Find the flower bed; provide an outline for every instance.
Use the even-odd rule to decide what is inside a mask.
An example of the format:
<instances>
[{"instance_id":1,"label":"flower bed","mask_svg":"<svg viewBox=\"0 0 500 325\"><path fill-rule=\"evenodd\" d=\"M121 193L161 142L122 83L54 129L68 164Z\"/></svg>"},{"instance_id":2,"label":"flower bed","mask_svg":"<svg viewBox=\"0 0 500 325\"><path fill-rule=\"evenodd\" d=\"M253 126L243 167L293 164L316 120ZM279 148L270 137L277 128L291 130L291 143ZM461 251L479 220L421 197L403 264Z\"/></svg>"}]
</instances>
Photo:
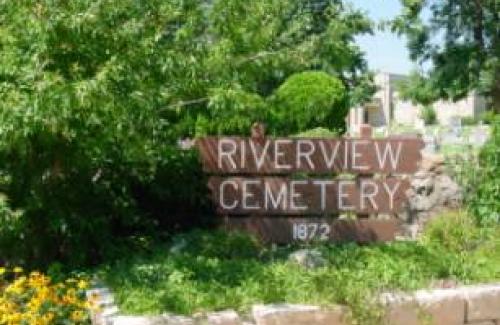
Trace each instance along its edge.
<instances>
[{"instance_id":1,"label":"flower bed","mask_svg":"<svg viewBox=\"0 0 500 325\"><path fill-rule=\"evenodd\" d=\"M0 325L13 325L74 324L90 324L90 310L93 304L91 300L87 300L85 294L88 284L86 280L79 278L71 278L61 282L53 282L51 278L39 272L26 273L19 267L8 269L1 267L0 272Z\"/></svg>"}]
</instances>

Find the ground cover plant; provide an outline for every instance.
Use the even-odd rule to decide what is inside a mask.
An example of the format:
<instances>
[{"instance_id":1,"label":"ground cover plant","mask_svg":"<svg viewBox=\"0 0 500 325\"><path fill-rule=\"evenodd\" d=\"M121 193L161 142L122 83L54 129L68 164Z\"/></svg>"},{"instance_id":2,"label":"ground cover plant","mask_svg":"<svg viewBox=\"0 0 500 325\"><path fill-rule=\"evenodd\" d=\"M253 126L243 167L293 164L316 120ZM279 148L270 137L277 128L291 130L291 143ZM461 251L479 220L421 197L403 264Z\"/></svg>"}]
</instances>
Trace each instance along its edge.
<instances>
[{"instance_id":1,"label":"ground cover plant","mask_svg":"<svg viewBox=\"0 0 500 325\"><path fill-rule=\"evenodd\" d=\"M355 319L361 320L381 316L372 299L376 293L387 290L410 290L429 286L441 279L459 283L485 282L500 279L500 227L479 227L466 213L450 213L443 216L430 224L421 240L414 242L398 242L361 246L355 244L333 245L311 245L321 251L327 259L327 266L314 269L305 269L288 261L287 255L298 247L265 247L243 234L229 234L222 232L197 231L176 237L172 246L158 246L146 254L141 254L107 265L100 270L100 274L113 289L124 313L154 314L164 312L172 312L184 314L232 308L245 312L252 304L286 302L328 305L337 303L351 305Z\"/></svg>"},{"instance_id":2,"label":"ground cover plant","mask_svg":"<svg viewBox=\"0 0 500 325\"><path fill-rule=\"evenodd\" d=\"M484 225L500 223L500 202L498 199L500 196L500 184L499 180L500 174L500 119L498 116L491 119L491 133L490 138L484 146L479 148L470 145L466 146L457 144L453 145L449 145L441 148L440 152L444 155L448 171L452 177L462 186L464 193L464 204L475 218L478 223Z\"/></svg>"}]
</instances>

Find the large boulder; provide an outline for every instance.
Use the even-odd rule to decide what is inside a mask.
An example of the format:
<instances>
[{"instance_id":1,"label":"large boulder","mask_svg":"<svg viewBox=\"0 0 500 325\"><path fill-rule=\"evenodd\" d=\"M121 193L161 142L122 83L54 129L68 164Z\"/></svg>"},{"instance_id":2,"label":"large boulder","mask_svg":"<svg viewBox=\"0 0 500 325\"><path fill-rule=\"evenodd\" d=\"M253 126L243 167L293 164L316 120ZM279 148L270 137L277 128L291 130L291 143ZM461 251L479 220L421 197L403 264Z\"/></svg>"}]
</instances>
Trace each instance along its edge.
<instances>
[{"instance_id":1,"label":"large boulder","mask_svg":"<svg viewBox=\"0 0 500 325\"><path fill-rule=\"evenodd\" d=\"M431 154L433 155L424 155L420 168L410 179L411 188L407 191L408 201L407 206L398 216L405 222L402 229L405 236L413 238L419 234L423 226L426 222L434 217L440 215L445 209L455 209L460 207L463 197L463 193L462 189L450 176L446 174L445 161L442 155Z\"/></svg>"}]
</instances>

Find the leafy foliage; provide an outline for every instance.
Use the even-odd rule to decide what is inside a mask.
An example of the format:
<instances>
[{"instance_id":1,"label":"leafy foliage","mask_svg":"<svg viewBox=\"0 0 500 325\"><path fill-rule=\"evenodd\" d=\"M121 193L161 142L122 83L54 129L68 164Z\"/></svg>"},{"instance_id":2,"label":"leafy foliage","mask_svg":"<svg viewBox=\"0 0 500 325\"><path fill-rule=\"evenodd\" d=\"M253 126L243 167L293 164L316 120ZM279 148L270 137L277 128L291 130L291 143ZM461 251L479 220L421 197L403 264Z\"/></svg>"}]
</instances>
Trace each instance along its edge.
<instances>
[{"instance_id":1,"label":"leafy foliage","mask_svg":"<svg viewBox=\"0 0 500 325\"><path fill-rule=\"evenodd\" d=\"M419 63L432 62L432 67L427 80L430 84L426 89L435 89L436 95L441 98L458 99L465 96L470 90L476 90L492 97L494 109L498 112L500 108L500 5L497 0L474 1L464 0L402 0L403 8L401 15L392 22L392 29L407 36L411 58ZM424 22L421 13L427 9L430 13L430 18Z\"/></svg>"},{"instance_id":2,"label":"leafy foliage","mask_svg":"<svg viewBox=\"0 0 500 325\"><path fill-rule=\"evenodd\" d=\"M10 247L10 250L2 250L2 254L0 260L1 264L5 263L5 258L16 264L21 261L18 260L18 256L21 256L24 252L19 249L19 241L21 240L24 227L24 219L21 211L14 211L10 206L6 197L2 195L0 198L0 247Z\"/></svg>"},{"instance_id":3,"label":"leafy foliage","mask_svg":"<svg viewBox=\"0 0 500 325\"><path fill-rule=\"evenodd\" d=\"M371 31L371 23L364 15L338 1L227 0L221 1L134 0L16 1L0 0L0 154L1 190L8 196L10 209L23 213L12 219L1 230L16 228L17 248L25 262L46 265L55 259L79 264L99 261L105 254L106 245L115 243L118 239L157 228L174 230L199 221L175 217L181 213L188 214L204 206L198 199L203 197L201 172L194 155L176 150L177 140L204 134L244 134L256 118L265 119L271 115L263 101L291 75L310 70L322 70L339 78L358 99L367 85L366 66L361 51L354 44L354 36ZM0 256L7 256L11 246L2 246ZM307 121L308 128L314 121Z\"/></svg>"},{"instance_id":4,"label":"leafy foliage","mask_svg":"<svg viewBox=\"0 0 500 325\"><path fill-rule=\"evenodd\" d=\"M196 122L196 135L200 136L208 134L241 134L248 133L254 121L269 120L265 117L270 113L266 108L266 103L258 94L246 92L242 90L228 89L214 89L208 107L210 111L210 116L198 115ZM213 120L220 121L222 123L214 123Z\"/></svg>"},{"instance_id":5,"label":"leafy foliage","mask_svg":"<svg viewBox=\"0 0 500 325\"><path fill-rule=\"evenodd\" d=\"M498 114L495 114L495 112L490 110L490 111L483 112L479 117L479 120L483 122L485 124L489 124L494 125L496 120L498 119Z\"/></svg>"},{"instance_id":6,"label":"leafy foliage","mask_svg":"<svg viewBox=\"0 0 500 325\"><path fill-rule=\"evenodd\" d=\"M499 248L500 244L497 239L500 232L498 225L478 225L475 219L475 216L461 212L450 212L437 217L427 225L424 235L422 239L422 244L434 252L443 260L440 261L448 265L439 277L450 277L464 283L477 282L485 282L496 280L500 277L500 253Z\"/></svg>"},{"instance_id":7,"label":"leafy foliage","mask_svg":"<svg viewBox=\"0 0 500 325\"><path fill-rule=\"evenodd\" d=\"M471 174L474 175L473 185L474 183L473 195L470 201L470 208L480 224L500 223L500 184L498 180L500 179L500 118L498 117L494 120L491 138L488 142L482 149L479 158L479 165L472 168L477 171Z\"/></svg>"},{"instance_id":8,"label":"leafy foliage","mask_svg":"<svg viewBox=\"0 0 500 325\"><path fill-rule=\"evenodd\" d=\"M427 106L432 104L438 98L438 94L436 90L430 82L421 74L417 71L412 71L407 79L402 80L398 82L397 87L399 94L403 99L412 101L414 105L415 104L421 104Z\"/></svg>"},{"instance_id":9,"label":"leafy foliage","mask_svg":"<svg viewBox=\"0 0 500 325\"><path fill-rule=\"evenodd\" d=\"M462 119L462 124L465 125L476 125L480 123L485 124L495 124L495 120L497 113L496 115L494 111L488 110L478 115L480 116L472 117L468 117L470 116L464 117Z\"/></svg>"},{"instance_id":10,"label":"leafy foliage","mask_svg":"<svg viewBox=\"0 0 500 325\"><path fill-rule=\"evenodd\" d=\"M437 117L436 113L434 109L431 105L425 105L427 106L423 106L420 112L420 116L423 120L426 126L427 125L433 125L437 123Z\"/></svg>"},{"instance_id":11,"label":"leafy foliage","mask_svg":"<svg viewBox=\"0 0 500 325\"><path fill-rule=\"evenodd\" d=\"M330 129L345 130L345 125L344 121L348 111L346 96L345 87L339 79L330 76L324 72L305 72L291 76L277 90L273 98L274 106L272 112L273 116L272 133L288 134L306 130L318 125L323 125Z\"/></svg>"}]
</instances>

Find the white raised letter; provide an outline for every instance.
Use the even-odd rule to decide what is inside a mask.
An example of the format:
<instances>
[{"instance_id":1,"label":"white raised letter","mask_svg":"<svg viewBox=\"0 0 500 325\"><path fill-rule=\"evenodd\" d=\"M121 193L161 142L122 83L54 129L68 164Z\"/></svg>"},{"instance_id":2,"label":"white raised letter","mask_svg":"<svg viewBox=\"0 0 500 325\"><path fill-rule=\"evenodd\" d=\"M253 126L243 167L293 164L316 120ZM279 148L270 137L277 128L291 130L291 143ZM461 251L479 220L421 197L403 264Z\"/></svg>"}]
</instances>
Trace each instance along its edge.
<instances>
[{"instance_id":1,"label":"white raised letter","mask_svg":"<svg viewBox=\"0 0 500 325\"><path fill-rule=\"evenodd\" d=\"M265 184L265 203L264 205L266 210L269 210L269 201L271 201L272 207L274 209L278 209L281 204L283 210L286 210L287 206L287 201L288 193L286 183L281 183L281 184L276 197L273 196L273 192L271 187L269 183L267 181Z\"/></svg>"},{"instance_id":2,"label":"white raised letter","mask_svg":"<svg viewBox=\"0 0 500 325\"><path fill-rule=\"evenodd\" d=\"M237 146L236 141L232 139L220 139L218 142L218 168L222 170L222 157L225 156L231 164L233 169L236 169L237 167L235 162L233 156L236 152ZM224 144L228 145L232 145L231 146L228 151L226 150Z\"/></svg>"},{"instance_id":3,"label":"white raised letter","mask_svg":"<svg viewBox=\"0 0 500 325\"><path fill-rule=\"evenodd\" d=\"M354 207L351 205L344 205L343 198L348 198L348 194L346 193L344 193L344 186L347 185L355 183L352 181L340 180L338 183L338 206L339 210L354 210Z\"/></svg>"},{"instance_id":4,"label":"white raised letter","mask_svg":"<svg viewBox=\"0 0 500 325\"><path fill-rule=\"evenodd\" d=\"M244 209L257 209L261 208L257 205L249 205L248 203L248 199L254 198L255 194L248 191L248 186L251 185L259 185L261 181L255 180L244 180L242 186L242 204Z\"/></svg>"},{"instance_id":5,"label":"white raised letter","mask_svg":"<svg viewBox=\"0 0 500 325\"><path fill-rule=\"evenodd\" d=\"M288 164L280 164L279 161L280 157L284 157L286 153L282 151L282 148L280 148L280 144L281 145L292 143L292 140L286 139L276 139L274 143L274 160L275 168L278 169L290 169L293 167Z\"/></svg>"},{"instance_id":6,"label":"white raised letter","mask_svg":"<svg viewBox=\"0 0 500 325\"><path fill-rule=\"evenodd\" d=\"M310 140L305 140L301 139L297 141L297 155L296 160L297 168L301 168L302 162L302 157L304 157L307 161L309 165L310 169L314 170L315 167L311 159L311 156L315 150L314 143ZM303 151L302 149L302 145L306 145L309 147L307 151Z\"/></svg>"},{"instance_id":7,"label":"white raised letter","mask_svg":"<svg viewBox=\"0 0 500 325\"><path fill-rule=\"evenodd\" d=\"M386 142L385 144L385 148L383 154L382 154L379 146L379 142L375 142L375 144L376 152L380 169L384 169L384 168L386 164L387 156L390 155L391 164L394 171L395 169L396 171L399 160L400 155L402 148L402 143L401 141L397 143L397 149L395 154L391 142Z\"/></svg>"},{"instance_id":8,"label":"white raised letter","mask_svg":"<svg viewBox=\"0 0 500 325\"><path fill-rule=\"evenodd\" d=\"M378 210L378 207L374 198L378 193L379 189L378 188L377 183L371 180L363 180L361 183L361 210L365 210L365 200L368 199L375 210ZM372 189L368 194L367 190L370 185Z\"/></svg>"},{"instance_id":9,"label":"white raised letter","mask_svg":"<svg viewBox=\"0 0 500 325\"><path fill-rule=\"evenodd\" d=\"M335 160L338 154L338 150L340 146L341 142L342 141L336 141L334 147L335 148L332 148L330 157L327 157L326 149L325 147L325 143L321 140L319 143L323 156L325 163L326 167L330 169L334 166Z\"/></svg>"},{"instance_id":10,"label":"white raised letter","mask_svg":"<svg viewBox=\"0 0 500 325\"><path fill-rule=\"evenodd\" d=\"M344 145L344 169L348 170L348 152L349 154L348 145L348 141L343 141Z\"/></svg>"},{"instance_id":11,"label":"white raised letter","mask_svg":"<svg viewBox=\"0 0 500 325\"><path fill-rule=\"evenodd\" d=\"M223 209L230 210L235 209L238 204L238 200L234 200L232 204L231 205L227 205L225 204L224 195L224 189L226 185L232 185L235 190L239 187L235 181L228 180L224 180L226 181L221 182L219 188L219 200L220 205Z\"/></svg>"},{"instance_id":12,"label":"white raised letter","mask_svg":"<svg viewBox=\"0 0 500 325\"><path fill-rule=\"evenodd\" d=\"M246 158L247 160L246 153L246 144L245 140L241 140L240 143L240 166L242 169L246 168Z\"/></svg>"},{"instance_id":13,"label":"white raised letter","mask_svg":"<svg viewBox=\"0 0 500 325\"><path fill-rule=\"evenodd\" d=\"M394 207L394 195L398 189L400 185L400 181L397 181L395 184L394 188L391 190L386 182L384 182L384 186L386 190L389 195L390 210L392 210Z\"/></svg>"},{"instance_id":14,"label":"white raised letter","mask_svg":"<svg viewBox=\"0 0 500 325\"><path fill-rule=\"evenodd\" d=\"M297 205L295 201L295 199L300 199L302 196L302 194L296 192L295 186L298 185L307 185L308 181L302 181L296 180L298 181L291 181L290 184L290 209L295 210L306 210L308 206L301 205Z\"/></svg>"},{"instance_id":15,"label":"white raised letter","mask_svg":"<svg viewBox=\"0 0 500 325\"><path fill-rule=\"evenodd\" d=\"M334 183L334 181L330 180L314 180L313 183L314 185L318 185L320 186L321 196L321 210L325 210L326 208L326 186L329 185L333 185Z\"/></svg>"},{"instance_id":16,"label":"white raised letter","mask_svg":"<svg viewBox=\"0 0 500 325\"><path fill-rule=\"evenodd\" d=\"M357 146L360 145L366 144L369 142L366 140L353 140L352 143L351 154L352 154L351 158L352 164L352 169L361 170L367 170L369 167L365 165L359 165L358 167L356 160L357 158L362 156L362 154L358 151Z\"/></svg>"},{"instance_id":17,"label":"white raised letter","mask_svg":"<svg viewBox=\"0 0 500 325\"><path fill-rule=\"evenodd\" d=\"M252 152L257 170L260 170L263 164L264 164L264 160L267 155L267 152L270 144L269 139L265 141L264 147L258 158L258 154L256 146L255 148L255 143L251 140L248 142L250 143L250 147Z\"/></svg>"}]
</instances>

